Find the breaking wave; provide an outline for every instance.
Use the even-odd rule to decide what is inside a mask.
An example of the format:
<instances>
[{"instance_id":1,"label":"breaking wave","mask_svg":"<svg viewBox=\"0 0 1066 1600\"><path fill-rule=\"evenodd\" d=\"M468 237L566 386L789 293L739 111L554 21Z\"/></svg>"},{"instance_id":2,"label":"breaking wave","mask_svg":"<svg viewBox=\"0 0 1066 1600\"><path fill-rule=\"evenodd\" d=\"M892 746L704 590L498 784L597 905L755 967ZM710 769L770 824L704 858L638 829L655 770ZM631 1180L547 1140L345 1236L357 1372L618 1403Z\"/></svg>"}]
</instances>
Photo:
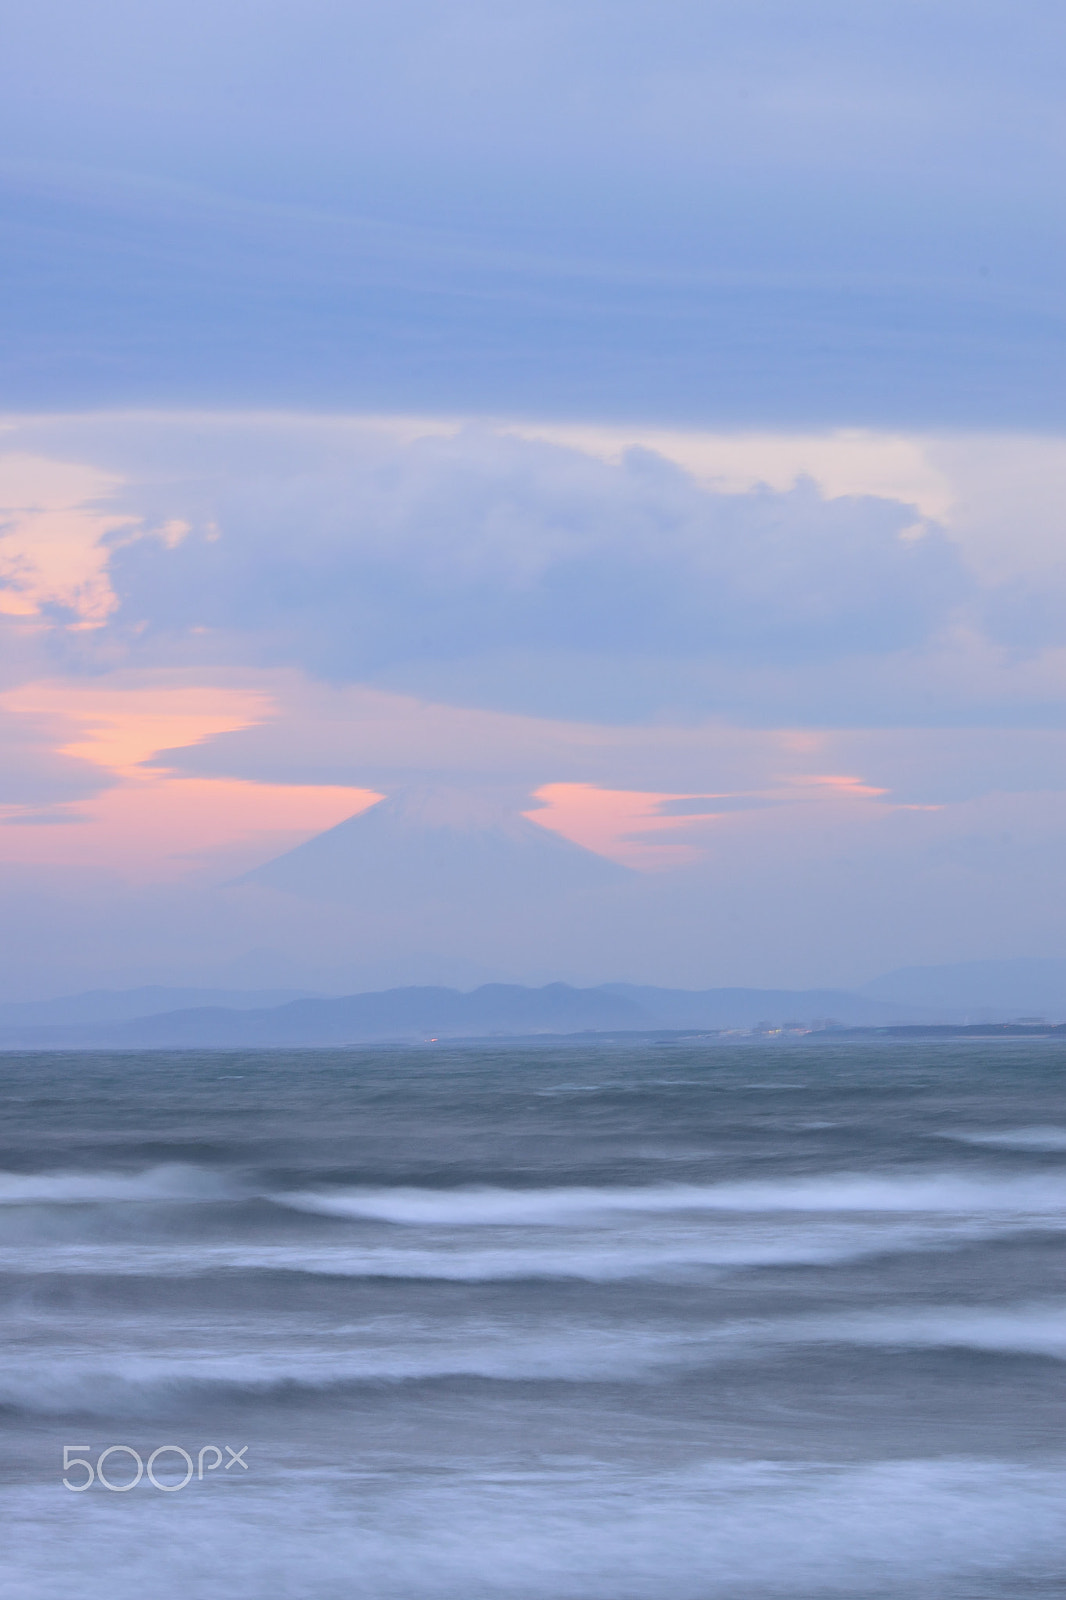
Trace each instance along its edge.
<instances>
[{"instance_id":1,"label":"breaking wave","mask_svg":"<svg viewBox=\"0 0 1066 1600\"><path fill-rule=\"evenodd\" d=\"M956 1132L939 1136L958 1142L980 1147L1000 1148L1010 1150L1054 1153L1066 1151L1066 1128L1054 1126L1033 1126L986 1132Z\"/></svg>"},{"instance_id":2,"label":"breaking wave","mask_svg":"<svg viewBox=\"0 0 1066 1600\"><path fill-rule=\"evenodd\" d=\"M715 1185L665 1185L625 1188L562 1187L525 1190L493 1188L437 1190L415 1188L310 1190L271 1195L276 1204L316 1214L410 1225L450 1227L580 1225L612 1213L655 1215L686 1212L919 1213L971 1214L996 1212L1034 1214L1066 1218L1066 1175L999 1177L946 1172L928 1175L872 1176L854 1173L770 1182L738 1182Z\"/></svg>"},{"instance_id":3,"label":"breaking wave","mask_svg":"<svg viewBox=\"0 0 1066 1600\"><path fill-rule=\"evenodd\" d=\"M127 1340L104 1350L50 1343L47 1329L38 1326L35 1354L9 1354L0 1361L0 1407L53 1414L137 1415L184 1391L210 1391L216 1402L292 1389L309 1390L456 1379L481 1379L507 1383L553 1382L608 1383L653 1378L657 1372L778 1358L783 1346L796 1351L814 1345L959 1350L1066 1361L1066 1304L1049 1302L992 1308L963 1306L890 1307L867 1313L729 1320L690 1333L663 1331L622 1322L610 1327L555 1318L520 1333L507 1322L395 1320L331 1329L277 1319L277 1337L264 1341L252 1326L216 1327L212 1344L204 1344L202 1327L170 1319L164 1329L173 1348L152 1355L144 1350L163 1330L141 1321L107 1328L112 1341L126 1332Z\"/></svg>"},{"instance_id":4,"label":"breaking wave","mask_svg":"<svg viewBox=\"0 0 1066 1600\"><path fill-rule=\"evenodd\" d=\"M173 1163L130 1173L70 1171L23 1174L0 1171L0 1205L80 1205L84 1204L159 1201L208 1201L229 1196L233 1190L223 1175L202 1167Z\"/></svg>"}]
</instances>

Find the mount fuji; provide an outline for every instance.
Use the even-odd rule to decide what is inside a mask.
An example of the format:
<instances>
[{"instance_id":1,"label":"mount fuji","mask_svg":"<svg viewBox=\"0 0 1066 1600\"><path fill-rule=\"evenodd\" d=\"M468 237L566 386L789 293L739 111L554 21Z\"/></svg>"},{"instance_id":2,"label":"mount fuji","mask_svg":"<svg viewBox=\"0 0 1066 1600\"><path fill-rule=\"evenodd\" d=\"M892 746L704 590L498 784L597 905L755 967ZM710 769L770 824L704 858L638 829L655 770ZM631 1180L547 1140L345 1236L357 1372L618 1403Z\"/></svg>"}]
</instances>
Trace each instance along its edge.
<instances>
[{"instance_id":1,"label":"mount fuji","mask_svg":"<svg viewBox=\"0 0 1066 1600\"><path fill-rule=\"evenodd\" d=\"M240 881L303 897L343 903L385 916L397 906L447 909L462 922L503 912L512 916L608 891L636 880L637 874L586 849L529 820L520 809L529 799L512 791L427 787L407 788L245 875Z\"/></svg>"}]
</instances>

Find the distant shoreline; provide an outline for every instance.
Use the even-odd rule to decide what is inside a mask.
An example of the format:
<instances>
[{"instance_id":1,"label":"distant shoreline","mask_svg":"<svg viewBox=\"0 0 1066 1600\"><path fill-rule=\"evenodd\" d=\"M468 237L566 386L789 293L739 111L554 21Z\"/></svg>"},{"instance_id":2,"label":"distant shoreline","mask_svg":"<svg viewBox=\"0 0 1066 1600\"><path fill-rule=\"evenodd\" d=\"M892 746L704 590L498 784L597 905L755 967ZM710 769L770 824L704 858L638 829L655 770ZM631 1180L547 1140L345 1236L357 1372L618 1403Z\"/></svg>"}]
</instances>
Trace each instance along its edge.
<instances>
[{"instance_id":1,"label":"distant shoreline","mask_svg":"<svg viewBox=\"0 0 1066 1600\"><path fill-rule=\"evenodd\" d=\"M387 1050L422 1050L581 1047L664 1044L751 1045L759 1044L804 1046L808 1044L954 1042L1066 1041L1066 1024L1040 1027L1014 1024L920 1025L792 1030L583 1030L575 1032L551 1032L450 1035L427 1038L410 1035L327 1041L287 1041L167 1043L106 1042L14 1043L0 1041L0 1056L127 1055L263 1054Z\"/></svg>"}]
</instances>

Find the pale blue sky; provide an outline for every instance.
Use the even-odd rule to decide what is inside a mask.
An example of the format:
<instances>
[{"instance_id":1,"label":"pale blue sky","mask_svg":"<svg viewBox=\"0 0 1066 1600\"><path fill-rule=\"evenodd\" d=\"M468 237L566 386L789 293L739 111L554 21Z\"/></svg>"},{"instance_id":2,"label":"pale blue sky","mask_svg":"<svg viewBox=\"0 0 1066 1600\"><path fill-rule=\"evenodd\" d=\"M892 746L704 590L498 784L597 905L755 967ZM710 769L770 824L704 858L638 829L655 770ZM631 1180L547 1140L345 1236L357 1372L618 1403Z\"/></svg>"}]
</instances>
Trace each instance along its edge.
<instances>
[{"instance_id":1,"label":"pale blue sky","mask_svg":"<svg viewBox=\"0 0 1066 1600\"><path fill-rule=\"evenodd\" d=\"M12 409L151 403L640 417L726 424L1055 426L1063 419L1063 12L1045 0L1019 7L1002 0L552 0L500 5L489 0L259 1L12 0L5 13L0 119L7 261L4 405Z\"/></svg>"}]
</instances>

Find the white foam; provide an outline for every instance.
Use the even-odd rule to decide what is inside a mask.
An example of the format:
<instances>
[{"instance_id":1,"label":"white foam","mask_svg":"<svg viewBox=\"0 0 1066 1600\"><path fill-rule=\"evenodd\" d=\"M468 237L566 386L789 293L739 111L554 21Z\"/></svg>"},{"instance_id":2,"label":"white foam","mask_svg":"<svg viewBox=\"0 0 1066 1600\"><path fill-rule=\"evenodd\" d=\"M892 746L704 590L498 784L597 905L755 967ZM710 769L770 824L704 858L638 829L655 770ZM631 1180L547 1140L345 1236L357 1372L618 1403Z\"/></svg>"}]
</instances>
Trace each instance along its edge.
<instances>
[{"instance_id":1,"label":"white foam","mask_svg":"<svg viewBox=\"0 0 1066 1600\"><path fill-rule=\"evenodd\" d=\"M488 1461L482 1470L454 1461L446 1472L379 1475L356 1462L345 1470L288 1471L263 1449L240 1484L209 1483L169 1498L142 1484L127 1496L92 1490L73 1505L53 1485L11 1487L2 1600L140 1600L149 1593L161 1600L228 1600L233 1595L284 1595L287 1600L669 1600L793 1600L796 1595L957 1600L985 1594L1053 1593L1066 1534L1066 1477L1061 1468L956 1459L781 1463L709 1460L687 1469L631 1471L590 1461L563 1468L524 1471Z\"/></svg>"},{"instance_id":2,"label":"white foam","mask_svg":"<svg viewBox=\"0 0 1066 1600\"><path fill-rule=\"evenodd\" d=\"M798 1318L784 1318L768 1323L725 1325L720 1331L721 1337L741 1339L753 1345L770 1341L790 1345L828 1343L886 1347L964 1349L994 1353L1036 1355L1066 1361L1066 1302L1039 1302L1008 1305L886 1307L873 1311Z\"/></svg>"},{"instance_id":3,"label":"white foam","mask_svg":"<svg viewBox=\"0 0 1066 1600\"><path fill-rule=\"evenodd\" d=\"M1034 1126L1005 1129L989 1132L958 1132L942 1134L941 1137L970 1145L1041 1152L1066 1152L1066 1128L1054 1126Z\"/></svg>"},{"instance_id":4,"label":"white foam","mask_svg":"<svg viewBox=\"0 0 1066 1600\"><path fill-rule=\"evenodd\" d=\"M587 1383L629 1380L704 1359L699 1344L681 1336L630 1327L579 1326L553 1318L526 1330L467 1318L430 1326L384 1318L379 1324L325 1329L278 1315L267 1334L253 1324L215 1325L210 1331L171 1317L163 1330L115 1318L107 1329L107 1348L66 1341L42 1327L31 1350L25 1341L0 1355L0 1404L42 1414L134 1415L155 1410L161 1398L191 1387L228 1388L251 1394L290 1385L319 1390L345 1384L390 1383L456 1378L477 1378L507 1382L552 1381Z\"/></svg>"},{"instance_id":5,"label":"white foam","mask_svg":"<svg viewBox=\"0 0 1066 1600\"><path fill-rule=\"evenodd\" d=\"M0 1172L0 1205L74 1205L92 1203L139 1202L160 1200L203 1201L216 1199L232 1191L223 1176L194 1165L167 1164L133 1173L67 1171L27 1174Z\"/></svg>"},{"instance_id":6,"label":"white foam","mask_svg":"<svg viewBox=\"0 0 1066 1600\"><path fill-rule=\"evenodd\" d=\"M1066 1174L1002 1175L943 1172L895 1174L846 1173L771 1181L602 1187L574 1186L525 1190L485 1187L444 1190L411 1187L297 1190L271 1194L266 1198L285 1208L319 1215L424 1227L580 1227L605 1221L614 1215L655 1217L696 1213L825 1213L982 1215L1007 1214L1066 1219ZM252 1192L225 1174L193 1165L167 1164L132 1173L68 1171L23 1174L0 1171L0 1205L72 1205L163 1200L204 1201L235 1197ZM973 1143L1010 1143L1019 1148L1058 1148L1066 1133L1057 1129L1020 1129L993 1135L951 1135Z\"/></svg>"},{"instance_id":7,"label":"white foam","mask_svg":"<svg viewBox=\"0 0 1066 1600\"><path fill-rule=\"evenodd\" d=\"M692 1212L908 1213L915 1212L967 1215L998 1212L1066 1218L1066 1174L1010 1177L944 1172L931 1174L869 1175L852 1173L766 1182L752 1181L705 1185L662 1185L642 1187L567 1187L527 1190L491 1188L436 1190L418 1188L305 1190L272 1195L276 1203L295 1209L325 1215L412 1225L476 1227L489 1226L581 1225L610 1213L657 1214Z\"/></svg>"},{"instance_id":8,"label":"white foam","mask_svg":"<svg viewBox=\"0 0 1066 1600\"><path fill-rule=\"evenodd\" d=\"M899 1219L893 1217L845 1221L802 1220L706 1223L685 1229L651 1225L579 1235L569 1228L564 1236L546 1230L538 1241L525 1230L498 1230L473 1243L468 1234L446 1235L411 1245L336 1243L74 1244L44 1240L0 1247L0 1272L22 1275L183 1277L233 1272L288 1272L341 1277L483 1282L557 1278L596 1282L648 1279L667 1281L760 1267L831 1264L892 1252L959 1249L971 1242L1009 1236L1020 1224L1016 1217Z\"/></svg>"},{"instance_id":9,"label":"white foam","mask_svg":"<svg viewBox=\"0 0 1066 1600\"><path fill-rule=\"evenodd\" d=\"M1066 1360L1066 1303L1043 1302L996 1306L888 1306L873 1311L712 1322L697 1331L553 1315L527 1316L520 1327L504 1317L393 1315L331 1325L322 1318L276 1311L266 1324L254 1319L216 1318L207 1323L170 1313L154 1317L113 1316L85 1323L79 1341L72 1340L64 1322L41 1317L10 1318L5 1348L0 1356L0 1403L44 1414L129 1415L154 1408L162 1395L195 1385L257 1392L292 1384L307 1388L462 1377L512 1382L617 1382L646 1378L658 1372L764 1359L769 1353L821 1344L884 1348L968 1350Z\"/></svg>"}]
</instances>

